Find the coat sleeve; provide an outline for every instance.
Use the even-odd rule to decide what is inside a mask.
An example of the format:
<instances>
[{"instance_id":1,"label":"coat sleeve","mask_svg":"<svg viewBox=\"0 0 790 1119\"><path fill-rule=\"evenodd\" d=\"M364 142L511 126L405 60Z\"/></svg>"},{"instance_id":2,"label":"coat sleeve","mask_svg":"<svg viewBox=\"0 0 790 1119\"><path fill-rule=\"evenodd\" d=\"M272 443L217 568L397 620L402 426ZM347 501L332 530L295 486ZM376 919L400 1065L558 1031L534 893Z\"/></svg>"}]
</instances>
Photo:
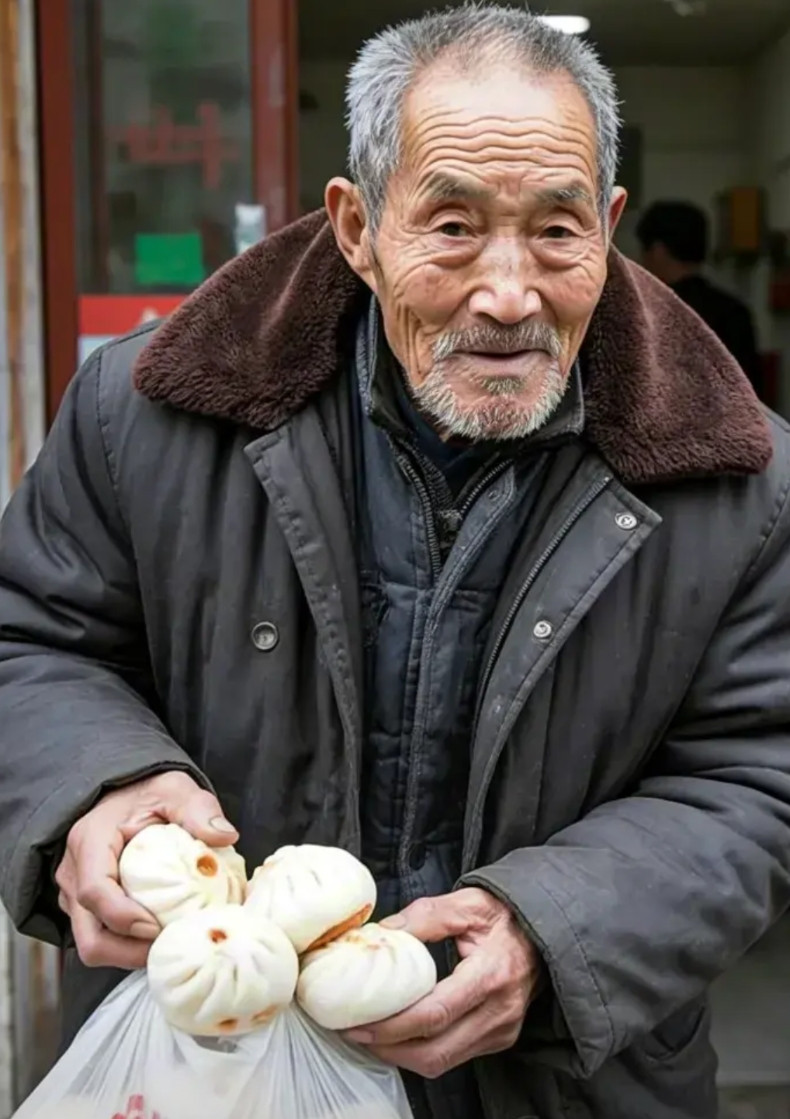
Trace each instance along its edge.
<instances>
[{"instance_id":1,"label":"coat sleeve","mask_svg":"<svg viewBox=\"0 0 790 1119\"><path fill-rule=\"evenodd\" d=\"M470 873L458 885L479 885L505 900L541 952L551 980L554 999L551 1015L527 1016L520 1049L581 1077L591 1076L607 1060L699 996L755 942L790 903L790 516L786 486L759 552L711 640L680 714L632 795L602 805L540 847L516 850L495 864Z\"/></svg>"},{"instance_id":2,"label":"coat sleeve","mask_svg":"<svg viewBox=\"0 0 790 1119\"><path fill-rule=\"evenodd\" d=\"M68 828L107 790L165 770L182 769L206 784L194 765L172 739L155 711L132 548L118 506L99 402L101 355L94 356L75 377L41 453L12 498L0 525L0 848L0 895L19 930L59 944L68 928L57 907L52 877Z\"/></svg>"}]
</instances>

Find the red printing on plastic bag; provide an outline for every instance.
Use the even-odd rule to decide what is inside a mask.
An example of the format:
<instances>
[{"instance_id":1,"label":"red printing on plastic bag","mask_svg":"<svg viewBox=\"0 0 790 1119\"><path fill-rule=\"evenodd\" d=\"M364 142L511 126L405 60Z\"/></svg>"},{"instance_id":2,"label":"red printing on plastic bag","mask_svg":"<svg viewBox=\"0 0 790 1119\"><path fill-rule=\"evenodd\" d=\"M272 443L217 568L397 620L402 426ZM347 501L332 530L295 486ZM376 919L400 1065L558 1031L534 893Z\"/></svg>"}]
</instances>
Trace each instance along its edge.
<instances>
[{"instance_id":1,"label":"red printing on plastic bag","mask_svg":"<svg viewBox=\"0 0 790 1119\"><path fill-rule=\"evenodd\" d=\"M149 1114L146 1110L145 1101L142 1095L137 1094L129 1097L125 1112L115 1114L111 1119L162 1119L157 1111Z\"/></svg>"}]
</instances>

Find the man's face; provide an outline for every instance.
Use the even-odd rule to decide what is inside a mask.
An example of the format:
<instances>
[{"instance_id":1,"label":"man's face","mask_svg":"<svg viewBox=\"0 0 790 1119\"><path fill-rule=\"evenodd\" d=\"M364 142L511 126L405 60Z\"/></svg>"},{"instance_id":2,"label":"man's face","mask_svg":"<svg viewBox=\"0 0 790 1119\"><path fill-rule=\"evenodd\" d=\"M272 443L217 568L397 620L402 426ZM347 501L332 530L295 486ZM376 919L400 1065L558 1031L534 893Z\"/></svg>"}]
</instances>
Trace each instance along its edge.
<instances>
[{"instance_id":1,"label":"man's face","mask_svg":"<svg viewBox=\"0 0 790 1119\"><path fill-rule=\"evenodd\" d=\"M405 370L413 397L442 434L477 439L521 438L540 427L558 406L605 280L608 239L597 206L597 159L594 123L586 102L568 77L556 76L535 79L518 71L495 69L490 76L472 79L435 67L411 90L404 108L404 163L390 183L380 227L372 237L369 228L360 232L360 253L348 259L379 297L387 340ZM612 206L611 223L618 219L625 195L620 191Z\"/></svg>"}]
</instances>

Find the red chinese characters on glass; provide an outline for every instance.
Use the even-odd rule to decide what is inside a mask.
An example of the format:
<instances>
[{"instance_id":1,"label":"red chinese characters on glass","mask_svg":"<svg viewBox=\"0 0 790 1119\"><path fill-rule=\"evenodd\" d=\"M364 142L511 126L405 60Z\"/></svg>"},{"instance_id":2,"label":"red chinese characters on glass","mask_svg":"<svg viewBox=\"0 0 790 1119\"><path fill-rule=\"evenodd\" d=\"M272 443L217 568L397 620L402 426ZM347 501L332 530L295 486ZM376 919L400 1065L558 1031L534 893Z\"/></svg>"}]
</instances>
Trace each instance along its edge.
<instances>
[{"instance_id":1,"label":"red chinese characters on glass","mask_svg":"<svg viewBox=\"0 0 790 1119\"><path fill-rule=\"evenodd\" d=\"M197 107L197 124L176 124L169 109L163 106L154 106L151 122L147 124L133 123L112 132L110 139L126 151L129 162L140 165L157 166L196 164L202 165L203 184L208 189L217 189L220 185L224 164L240 160L239 146L223 137L221 113L218 105L212 102L201 102Z\"/></svg>"}]
</instances>

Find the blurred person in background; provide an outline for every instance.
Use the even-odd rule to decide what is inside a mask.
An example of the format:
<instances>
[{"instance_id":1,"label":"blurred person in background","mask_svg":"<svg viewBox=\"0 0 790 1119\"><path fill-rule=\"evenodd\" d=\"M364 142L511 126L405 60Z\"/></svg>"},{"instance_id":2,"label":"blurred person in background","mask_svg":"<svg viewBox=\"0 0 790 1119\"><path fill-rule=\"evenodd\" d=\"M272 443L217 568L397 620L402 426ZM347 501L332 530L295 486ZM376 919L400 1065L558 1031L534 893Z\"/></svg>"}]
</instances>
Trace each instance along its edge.
<instances>
[{"instance_id":1,"label":"blurred person in background","mask_svg":"<svg viewBox=\"0 0 790 1119\"><path fill-rule=\"evenodd\" d=\"M650 206L641 217L637 227L637 235L642 248L642 264L673 291L702 318L740 365L760 398L764 397L764 381L752 315L746 304L710 281L703 273L709 250L708 220L703 210L694 204L681 201L659 201Z\"/></svg>"}]
</instances>

